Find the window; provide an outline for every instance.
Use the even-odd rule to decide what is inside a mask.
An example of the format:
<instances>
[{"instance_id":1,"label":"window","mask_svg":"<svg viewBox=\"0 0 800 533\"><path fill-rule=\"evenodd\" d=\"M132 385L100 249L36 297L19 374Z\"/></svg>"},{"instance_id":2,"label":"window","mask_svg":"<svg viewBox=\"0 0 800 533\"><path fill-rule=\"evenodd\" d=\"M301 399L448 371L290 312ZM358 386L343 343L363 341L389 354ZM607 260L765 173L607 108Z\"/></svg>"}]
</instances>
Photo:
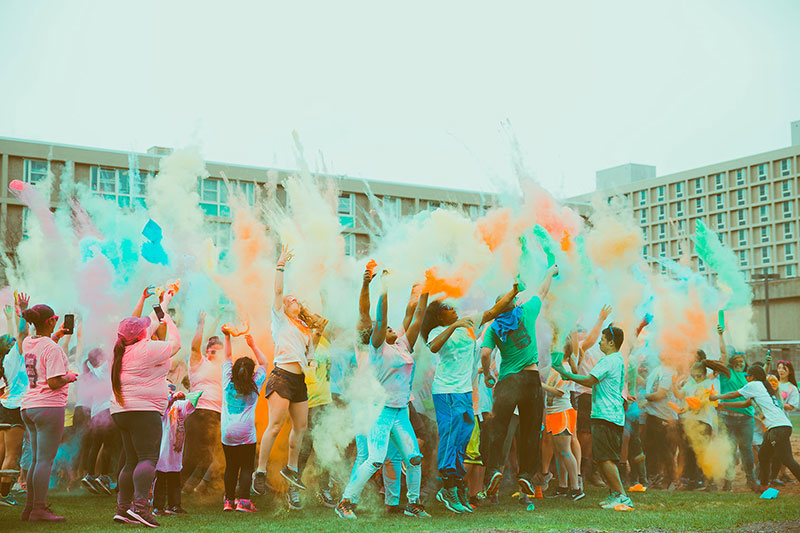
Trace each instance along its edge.
<instances>
[{"instance_id":1,"label":"window","mask_svg":"<svg viewBox=\"0 0 800 533\"><path fill-rule=\"evenodd\" d=\"M706 268L705 264L702 260L702 259L698 257L697 263L698 265L698 271L703 272L707 269Z\"/></svg>"},{"instance_id":2,"label":"window","mask_svg":"<svg viewBox=\"0 0 800 533\"><path fill-rule=\"evenodd\" d=\"M440 208L442 204L438 201L427 201L427 210L429 211L433 211Z\"/></svg>"},{"instance_id":3,"label":"window","mask_svg":"<svg viewBox=\"0 0 800 533\"><path fill-rule=\"evenodd\" d=\"M676 213L678 217L683 217L684 215L684 209L683 202L681 201L676 203Z\"/></svg>"},{"instance_id":4,"label":"window","mask_svg":"<svg viewBox=\"0 0 800 533\"><path fill-rule=\"evenodd\" d=\"M792 182L791 180L787 180L782 182L781 186L782 194L783 197L788 197L792 195Z\"/></svg>"},{"instance_id":5,"label":"window","mask_svg":"<svg viewBox=\"0 0 800 533\"><path fill-rule=\"evenodd\" d=\"M715 175L715 186L716 190L720 190L722 189L724 185L723 174L720 173Z\"/></svg>"},{"instance_id":6,"label":"window","mask_svg":"<svg viewBox=\"0 0 800 533\"><path fill-rule=\"evenodd\" d=\"M402 215L402 201L400 198L388 196L384 196L381 200L381 204L385 214L392 218L400 218ZM477 208L478 206L470 205L470 216L477 218L472 212L472 208Z\"/></svg>"},{"instance_id":7,"label":"window","mask_svg":"<svg viewBox=\"0 0 800 533\"><path fill-rule=\"evenodd\" d=\"M746 200L745 199L745 191L744 189L740 189L736 191L737 203L737 205L745 205Z\"/></svg>"},{"instance_id":8,"label":"window","mask_svg":"<svg viewBox=\"0 0 800 533\"><path fill-rule=\"evenodd\" d=\"M747 251L743 250L738 252L739 260L740 267L743 267L748 266L748 262Z\"/></svg>"},{"instance_id":9,"label":"window","mask_svg":"<svg viewBox=\"0 0 800 533\"><path fill-rule=\"evenodd\" d=\"M792 218L793 214L792 204L791 200L783 203L783 219Z\"/></svg>"},{"instance_id":10,"label":"window","mask_svg":"<svg viewBox=\"0 0 800 533\"><path fill-rule=\"evenodd\" d=\"M768 199L767 185L760 185L759 188L759 201L767 201Z\"/></svg>"},{"instance_id":11,"label":"window","mask_svg":"<svg viewBox=\"0 0 800 533\"><path fill-rule=\"evenodd\" d=\"M648 240L648 233L647 228L642 228L643 238L643 239L646 243Z\"/></svg>"},{"instance_id":12,"label":"window","mask_svg":"<svg viewBox=\"0 0 800 533\"><path fill-rule=\"evenodd\" d=\"M717 194L716 197L716 208L719 209L723 209L724 207L724 198L722 194Z\"/></svg>"},{"instance_id":13,"label":"window","mask_svg":"<svg viewBox=\"0 0 800 533\"><path fill-rule=\"evenodd\" d=\"M93 192L105 199L114 201L120 207L146 207L145 199L147 182L151 176L148 172L144 172L102 167L90 167L90 185Z\"/></svg>"},{"instance_id":14,"label":"window","mask_svg":"<svg viewBox=\"0 0 800 533\"><path fill-rule=\"evenodd\" d=\"M745 230L739 230L738 233L738 238L739 246L746 246L747 244L747 231Z\"/></svg>"},{"instance_id":15,"label":"window","mask_svg":"<svg viewBox=\"0 0 800 533\"><path fill-rule=\"evenodd\" d=\"M665 187L663 186L659 186L657 190L657 200L658 202L662 202L664 201Z\"/></svg>"},{"instance_id":16,"label":"window","mask_svg":"<svg viewBox=\"0 0 800 533\"><path fill-rule=\"evenodd\" d=\"M784 239L788 240L793 239L793 223L789 222L785 223L784 224Z\"/></svg>"},{"instance_id":17,"label":"window","mask_svg":"<svg viewBox=\"0 0 800 533\"><path fill-rule=\"evenodd\" d=\"M695 194L702 194L703 192L703 181L702 183L703 178L697 178L694 180L695 190Z\"/></svg>"},{"instance_id":18,"label":"window","mask_svg":"<svg viewBox=\"0 0 800 533\"><path fill-rule=\"evenodd\" d=\"M351 233L348 233L343 235L345 246L345 256L351 256L355 255L355 235Z\"/></svg>"},{"instance_id":19,"label":"window","mask_svg":"<svg viewBox=\"0 0 800 533\"><path fill-rule=\"evenodd\" d=\"M758 180L761 181L765 181L767 178L767 168L766 164L761 164L757 166Z\"/></svg>"},{"instance_id":20,"label":"window","mask_svg":"<svg viewBox=\"0 0 800 533\"><path fill-rule=\"evenodd\" d=\"M720 229L724 229L725 224L724 223L724 214L718 214L716 217L717 227L718 231Z\"/></svg>"},{"instance_id":21,"label":"window","mask_svg":"<svg viewBox=\"0 0 800 533\"><path fill-rule=\"evenodd\" d=\"M679 220L677 223L678 230L679 234L683 234L684 228L684 220Z\"/></svg>"},{"instance_id":22,"label":"window","mask_svg":"<svg viewBox=\"0 0 800 533\"><path fill-rule=\"evenodd\" d=\"M45 161L24 159L24 171L23 182L31 184L35 184L41 181L47 177L49 168L49 162Z\"/></svg>"},{"instance_id":23,"label":"window","mask_svg":"<svg viewBox=\"0 0 800 533\"><path fill-rule=\"evenodd\" d=\"M666 243L660 243L659 246L659 256L663 258L664 257L666 257Z\"/></svg>"},{"instance_id":24,"label":"window","mask_svg":"<svg viewBox=\"0 0 800 533\"><path fill-rule=\"evenodd\" d=\"M736 171L736 184L739 185L744 185L745 181L744 169L739 169L737 170Z\"/></svg>"},{"instance_id":25,"label":"window","mask_svg":"<svg viewBox=\"0 0 800 533\"><path fill-rule=\"evenodd\" d=\"M738 223L739 226L743 226L747 224L747 222L746 213L744 209L740 209L737 213L737 217Z\"/></svg>"},{"instance_id":26,"label":"window","mask_svg":"<svg viewBox=\"0 0 800 533\"><path fill-rule=\"evenodd\" d=\"M697 198L696 201L696 211L698 214L703 213L703 198Z\"/></svg>"},{"instance_id":27,"label":"window","mask_svg":"<svg viewBox=\"0 0 800 533\"><path fill-rule=\"evenodd\" d=\"M641 190L643 191L639 191L639 205L642 206L646 204L647 195L647 191L645 190Z\"/></svg>"},{"instance_id":28,"label":"window","mask_svg":"<svg viewBox=\"0 0 800 533\"><path fill-rule=\"evenodd\" d=\"M760 206L759 211L760 221L762 222L766 222L770 219L769 218L768 206Z\"/></svg>"},{"instance_id":29,"label":"window","mask_svg":"<svg viewBox=\"0 0 800 533\"><path fill-rule=\"evenodd\" d=\"M783 176L787 176L791 174L791 160L787 158L781 161L781 175Z\"/></svg>"},{"instance_id":30,"label":"window","mask_svg":"<svg viewBox=\"0 0 800 533\"><path fill-rule=\"evenodd\" d=\"M665 232L666 224L662 223L658 225L658 238L661 239L665 238Z\"/></svg>"},{"instance_id":31,"label":"window","mask_svg":"<svg viewBox=\"0 0 800 533\"><path fill-rule=\"evenodd\" d=\"M485 213L485 209L483 206L473 205L469 205L469 214L472 219L476 219L481 217Z\"/></svg>"},{"instance_id":32,"label":"window","mask_svg":"<svg viewBox=\"0 0 800 533\"><path fill-rule=\"evenodd\" d=\"M643 256L648 256L649 249L649 245L644 245L643 248L642 253L643 251Z\"/></svg>"},{"instance_id":33,"label":"window","mask_svg":"<svg viewBox=\"0 0 800 533\"><path fill-rule=\"evenodd\" d=\"M354 214L355 212L355 201L353 193L343 193L338 196L337 214L339 217L340 225L345 228L353 228L355 220Z\"/></svg>"},{"instance_id":34,"label":"window","mask_svg":"<svg viewBox=\"0 0 800 533\"><path fill-rule=\"evenodd\" d=\"M645 209L641 209L640 212L640 224L644 224L647 222L647 218L646 213L647 215L647 210Z\"/></svg>"},{"instance_id":35,"label":"window","mask_svg":"<svg viewBox=\"0 0 800 533\"><path fill-rule=\"evenodd\" d=\"M665 206L663 205L659 205L658 208L658 220L664 220L665 216Z\"/></svg>"},{"instance_id":36,"label":"window","mask_svg":"<svg viewBox=\"0 0 800 533\"><path fill-rule=\"evenodd\" d=\"M762 247L761 250L761 260L762 264L768 264L771 262L771 258L770 247Z\"/></svg>"},{"instance_id":37,"label":"window","mask_svg":"<svg viewBox=\"0 0 800 533\"><path fill-rule=\"evenodd\" d=\"M683 196L683 186L682 188L683 182L678 182L680 183L676 183L676 198L682 198Z\"/></svg>"},{"instance_id":38,"label":"window","mask_svg":"<svg viewBox=\"0 0 800 533\"><path fill-rule=\"evenodd\" d=\"M212 241L219 252L220 259L224 258L229 249L232 238L232 227L230 223L226 222L211 222L210 224Z\"/></svg>"},{"instance_id":39,"label":"window","mask_svg":"<svg viewBox=\"0 0 800 533\"><path fill-rule=\"evenodd\" d=\"M223 180L215 178L198 179L198 192L200 196L200 206L206 215L210 216L231 217L230 206L228 200L229 187L240 191L250 205L254 205L255 195L255 184L252 182L231 182L228 187Z\"/></svg>"},{"instance_id":40,"label":"window","mask_svg":"<svg viewBox=\"0 0 800 533\"><path fill-rule=\"evenodd\" d=\"M760 228L761 242L764 243L769 242L769 226L765 226Z\"/></svg>"},{"instance_id":41,"label":"window","mask_svg":"<svg viewBox=\"0 0 800 533\"><path fill-rule=\"evenodd\" d=\"M794 244L792 243L788 243L784 245L784 259L788 261L790 261L794 260L795 256L794 255Z\"/></svg>"},{"instance_id":42,"label":"window","mask_svg":"<svg viewBox=\"0 0 800 533\"><path fill-rule=\"evenodd\" d=\"M785 266L785 277L788 278L795 277L796 275L796 270L795 265L790 264Z\"/></svg>"}]
</instances>

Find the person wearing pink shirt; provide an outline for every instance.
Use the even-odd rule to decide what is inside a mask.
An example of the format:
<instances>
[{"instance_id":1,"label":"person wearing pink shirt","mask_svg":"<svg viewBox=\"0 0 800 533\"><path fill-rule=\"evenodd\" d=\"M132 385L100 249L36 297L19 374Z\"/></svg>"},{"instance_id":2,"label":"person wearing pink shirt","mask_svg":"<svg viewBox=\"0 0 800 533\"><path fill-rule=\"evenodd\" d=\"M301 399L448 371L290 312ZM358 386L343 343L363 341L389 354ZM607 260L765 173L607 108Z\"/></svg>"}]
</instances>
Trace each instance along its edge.
<instances>
[{"instance_id":1,"label":"person wearing pink shirt","mask_svg":"<svg viewBox=\"0 0 800 533\"><path fill-rule=\"evenodd\" d=\"M31 444L33 460L27 474L27 501L21 517L22 521L63 521L66 519L51 512L46 502L52 466L64 429L65 414L68 392L68 385L77 379L77 374L68 370L68 357L55 341L67 333L63 328L53 335L58 318L51 307L40 303L22 312L22 317L35 328L36 335L24 339L22 348L28 380L28 388L20 404L22 418Z\"/></svg>"},{"instance_id":2,"label":"person wearing pink shirt","mask_svg":"<svg viewBox=\"0 0 800 533\"><path fill-rule=\"evenodd\" d=\"M162 417L168 406L169 390L167 377L170 367L170 358L179 351L181 339L177 328L171 317L165 314L160 323L154 313L149 317L129 317L120 322L114 348L111 378L113 393L110 410L113 419L121 433L125 458L125 462L118 479L118 500L114 521L122 523L140 523L149 527L159 527L150 510L149 500L150 490L153 485L162 436ZM162 327L166 327L166 341L152 340L153 334ZM168 291L161 302L162 308L168 305L174 293Z\"/></svg>"}]
</instances>

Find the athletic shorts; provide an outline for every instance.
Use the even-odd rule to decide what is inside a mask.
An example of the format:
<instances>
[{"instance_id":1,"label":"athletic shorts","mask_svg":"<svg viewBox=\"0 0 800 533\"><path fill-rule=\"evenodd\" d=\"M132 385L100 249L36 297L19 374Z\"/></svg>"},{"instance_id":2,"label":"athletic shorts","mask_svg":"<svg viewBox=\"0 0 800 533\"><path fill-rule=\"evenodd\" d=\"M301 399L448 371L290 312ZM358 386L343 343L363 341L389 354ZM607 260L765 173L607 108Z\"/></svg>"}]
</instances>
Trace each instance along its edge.
<instances>
[{"instance_id":1,"label":"athletic shorts","mask_svg":"<svg viewBox=\"0 0 800 533\"><path fill-rule=\"evenodd\" d=\"M0 424L7 424L13 427L24 427L20 412L20 408L13 409L9 409L5 407L0 404Z\"/></svg>"},{"instance_id":2,"label":"athletic shorts","mask_svg":"<svg viewBox=\"0 0 800 533\"><path fill-rule=\"evenodd\" d=\"M473 464L482 465L483 463L480 451L480 445L481 435L478 417L476 416L472 433L466 449L466 455L464 460L464 464Z\"/></svg>"},{"instance_id":3,"label":"athletic shorts","mask_svg":"<svg viewBox=\"0 0 800 533\"><path fill-rule=\"evenodd\" d=\"M546 431L554 435L559 435L565 431L566 431L571 435L575 435L577 420L577 413L575 409L568 409L565 411L546 415L545 422Z\"/></svg>"},{"instance_id":4,"label":"athletic shorts","mask_svg":"<svg viewBox=\"0 0 800 533\"><path fill-rule=\"evenodd\" d=\"M580 433L587 433L591 432L591 404L592 396L588 393L584 393L577 396L576 406L577 414L577 431Z\"/></svg>"},{"instance_id":5,"label":"athletic shorts","mask_svg":"<svg viewBox=\"0 0 800 533\"><path fill-rule=\"evenodd\" d=\"M265 397L268 398L273 392L278 394L282 398L286 399L293 403L301 403L307 401L308 397L304 374L296 374L275 366L271 372L267 380L265 388Z\"/></svg>"},{"instance_id":6,"label":"athletic shorts","mask_svg":"<svg viewBox=\"0 0 800 533\"><path fill-rule=\"evenodd\" d=\"M621 455L622 439L624 428L608 421L600 419L591 419L592 449L592 459L596 462L601 462L610 461L618 463Z\"/></svg>"}]
</instances>

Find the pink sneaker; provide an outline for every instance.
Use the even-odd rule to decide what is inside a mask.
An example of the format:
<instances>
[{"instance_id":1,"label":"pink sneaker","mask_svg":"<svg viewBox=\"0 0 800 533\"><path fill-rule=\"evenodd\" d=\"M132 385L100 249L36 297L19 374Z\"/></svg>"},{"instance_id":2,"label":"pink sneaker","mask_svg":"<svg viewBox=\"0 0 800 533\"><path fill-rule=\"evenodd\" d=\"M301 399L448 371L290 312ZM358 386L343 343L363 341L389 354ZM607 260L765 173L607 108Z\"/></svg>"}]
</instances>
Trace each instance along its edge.
<instances>
[{"instance_id":1,"label":"pink sneaker","mask_svg":"<svg viewBox=\"0 0 800 533\"><path fill-rule=\"evenodd\" d=\"M35 509L31 511L28 520L32 522L38 521L49 522L62 522L66 520L65 517L56 515L50 510L49 506L42 509Z\"/></svg>"},{"instance_id":2,"label":"pink sneaker","mask_svg":"<svg viewBox=\"0 0 800 533\"><path fill-rule=\"evenodd\" d=\"M228 511L234 511L234 503L233 501L229 499L225 499L223 505L223 511L227 512Z\"/></svg>"},{"instance_id":3,"label":"pink sneaker","mask_svg":"<svg viewBox=\"0 0 800 533\"><path fill-rule=\"evenodd\" d=\"M252 504L251 500L247 499L240 499L237 503L235 511L246 512L250 512L250 513L258 511L256 507Z\"/></svg>"}]
</instances>

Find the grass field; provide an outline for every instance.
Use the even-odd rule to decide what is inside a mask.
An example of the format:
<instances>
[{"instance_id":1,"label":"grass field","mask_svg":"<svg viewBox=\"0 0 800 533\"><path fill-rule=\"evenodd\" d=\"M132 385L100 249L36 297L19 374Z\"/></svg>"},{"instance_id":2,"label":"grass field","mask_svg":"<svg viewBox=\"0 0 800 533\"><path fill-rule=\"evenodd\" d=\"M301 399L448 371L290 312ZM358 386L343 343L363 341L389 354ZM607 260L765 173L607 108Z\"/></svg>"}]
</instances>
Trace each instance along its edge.
<instances>
[{"instance_id":1,"label":"grass field","mask_svg":"<svg viewBox=\"0 0 800 533\"><path fill-rule=\"evenodd\" d=\"M656 491L634 495L635 510L630 512L603 511L596 505L607 493L594 488L581 503L536 499L536 511L527 511L507 497L503 498L504 504L497 507L483 508L469 516L453 515L437 503L427 506L433 517L426 520L383 514L382 510L359 510L359 519L344 522L331 510L309 503L304 510L290 513L279 502L257 501L261 511L255 514L222 513L219 501L196 504L185 502L189 515L160 517L163 531L246 531L259 530L305 532L363 531L368 532L384 531L529 530L681 530L724 530L755 523L800 519L800 494L786 494L773 501L761 501L753 493L695 493ZM91 496L79 490L75 493L54 493L50 499L53 510L69 518L65 524L39 524L18 522L19 508L0 507L0 531L116 531L139 528L131 525L118 525L111 522L114 506L111 497ZM786 529L800 526L796 521L792 524L773 524L755 529Z\"/></svg>"}]
</instances>

